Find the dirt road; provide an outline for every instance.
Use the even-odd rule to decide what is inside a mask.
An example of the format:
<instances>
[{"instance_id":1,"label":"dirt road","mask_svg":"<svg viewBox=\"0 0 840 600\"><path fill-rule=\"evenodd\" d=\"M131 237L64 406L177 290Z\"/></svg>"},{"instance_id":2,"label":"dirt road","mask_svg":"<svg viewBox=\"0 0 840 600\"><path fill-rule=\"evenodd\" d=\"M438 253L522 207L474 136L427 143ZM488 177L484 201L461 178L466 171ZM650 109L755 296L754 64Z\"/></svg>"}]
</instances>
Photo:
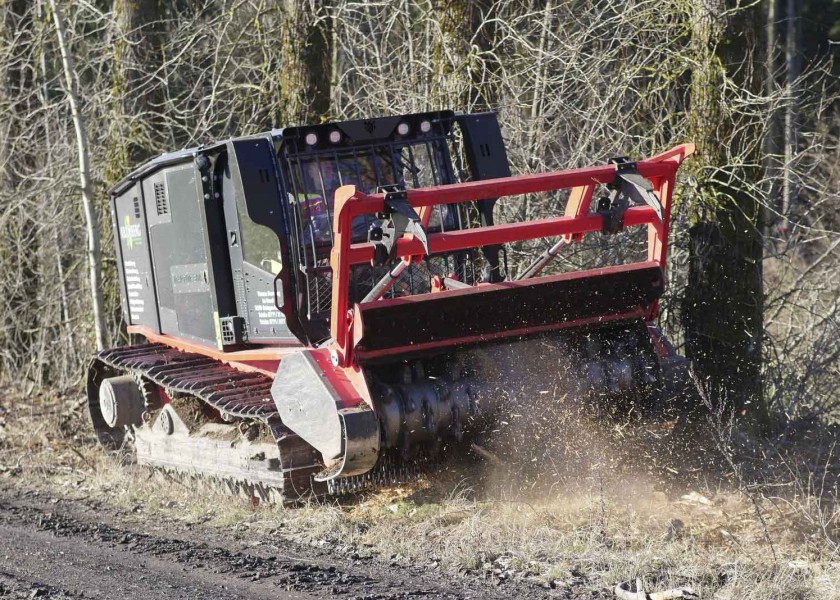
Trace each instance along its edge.
<instances>
[{"instance_id":1,"label":"dirt road","mask_svg":"<svg viewBox=\"0 0 840 600\"><path fill-rule=\"evenodd\" d=\"M94 502L69 501L32 492L0 488L0 598L58 598L207 599L262 598L285 599L339 597L365 599L414 598L499 598L540 596L540 589L507 587L503 590L484 585L472 578L448 578L431 569L397 567L353 555L345 556L298 545L273 535L269 542L212 531L191 529L176 522L150 523L135 515L118 512Z\"/></svg>"}]
</instances>

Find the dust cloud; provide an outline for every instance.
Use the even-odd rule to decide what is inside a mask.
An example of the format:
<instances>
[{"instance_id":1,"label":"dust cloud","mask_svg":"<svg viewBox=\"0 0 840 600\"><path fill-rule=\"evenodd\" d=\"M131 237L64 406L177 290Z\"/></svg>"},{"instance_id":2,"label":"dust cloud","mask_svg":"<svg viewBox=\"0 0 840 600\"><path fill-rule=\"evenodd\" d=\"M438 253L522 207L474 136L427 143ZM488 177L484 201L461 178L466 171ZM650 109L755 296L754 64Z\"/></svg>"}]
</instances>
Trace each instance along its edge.
<instances>
[{"instance_id":1,"label":"dust cloud","mask_svg":"<svg viewBox=\"0 0 840 600\"><path fill-rule=\"evenodd\" d=\"M590 388L583 368L569 360L569 349L552 341L544 340L539 346L529 347L523 356L522 348L509 356L494 355L492 359L498 376L490 379L484 395L505 398L495 402L492 425L471 440L471 450L482 459L469 467L470 478L481 495L488 498L526 499L530 501L551 500L572 494L591 493L623 500L631 493L643 497L655 492L673 498L685 493L719 470L720 460L705 420L676 410L648 410L646 398L606 398ZM515 363L517 368L504 368Z\"/></svg>"}]
</instances>

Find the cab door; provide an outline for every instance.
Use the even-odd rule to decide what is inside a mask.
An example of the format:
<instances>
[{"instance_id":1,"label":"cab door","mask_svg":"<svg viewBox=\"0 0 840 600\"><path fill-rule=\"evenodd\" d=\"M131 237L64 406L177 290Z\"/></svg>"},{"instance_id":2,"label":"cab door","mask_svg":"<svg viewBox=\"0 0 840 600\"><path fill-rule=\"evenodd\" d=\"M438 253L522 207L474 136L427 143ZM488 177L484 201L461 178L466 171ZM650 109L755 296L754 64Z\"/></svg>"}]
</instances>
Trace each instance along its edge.
<instances>
[{"instance_id":1,"label":"cab door","mask_svg":"<svg viewBox=\"0 0 840 600\"><path fill-rule=\"evenodd\" d=\"M291 341L298 339L293 332L295 322L288 270L292 263L287 256L282 205L283 199L277 176L273 144L269 138L257 137L229 141L226 150L216 162L217 180L220 180L236 304L245 342Z\"/></svg>"}]
</instances>

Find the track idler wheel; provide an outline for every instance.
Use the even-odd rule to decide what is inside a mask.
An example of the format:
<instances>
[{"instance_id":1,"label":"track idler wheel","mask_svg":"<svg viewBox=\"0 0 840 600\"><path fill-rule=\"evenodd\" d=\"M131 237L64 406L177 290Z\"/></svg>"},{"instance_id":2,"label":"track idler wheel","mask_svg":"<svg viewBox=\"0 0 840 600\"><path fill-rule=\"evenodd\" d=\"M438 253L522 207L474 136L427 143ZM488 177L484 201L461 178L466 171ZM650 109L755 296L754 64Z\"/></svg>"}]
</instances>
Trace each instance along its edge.
<instances>
[{"instance_id":1,"label":"track idler wheel","mask_svg":"<svg viewBox=\"0 0 840 600\"><path fill-rule=\"evenodd\" d=\"M110 428L121 428L131 425L142 425L142 416L144 409L144 402L141 391L133 377L129 375L106 378L99 387L99 401L100 411L105 422Z\"/></svg>"},{"instance_id":2,"label":"track idler wheel","mask_svg":"<svg viewBox=\"0 0 840 600\"><path fill-rule=\"evenodd\" d=\"M142 413L143 403L142 394L131 376L119 376L115 370L95 358L89 366L86 388L89 414L96 437L104 447L114 450L122 448L126 438L126 425L139 423L140 416L135 416L136 407L135 400L139 398L140 415ZM128 379L133 389L129 386Z\"/></svg>"}]
</instances>

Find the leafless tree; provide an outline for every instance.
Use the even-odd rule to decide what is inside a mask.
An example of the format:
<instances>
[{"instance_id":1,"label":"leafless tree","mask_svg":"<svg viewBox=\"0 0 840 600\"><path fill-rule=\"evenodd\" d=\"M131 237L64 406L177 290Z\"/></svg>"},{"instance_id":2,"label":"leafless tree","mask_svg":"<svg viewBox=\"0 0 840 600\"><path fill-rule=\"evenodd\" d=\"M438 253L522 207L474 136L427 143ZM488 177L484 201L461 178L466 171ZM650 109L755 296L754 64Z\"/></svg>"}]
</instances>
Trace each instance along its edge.
<instances>
[{"instance_id":1,"label":"leafless tree","mask_svg":"<svg viewBox=\"0 0 840 600\"><path fill-rule=\"evenodd\" d=\"M60 9L55 0L50 0L61 56L65 79L67 98L71 108L72 118L76 135L82 205L85 214L88 237L87 258L90 276L90 289L92 302L93 324L97 351L105 348L105 327L102 291L99 222L92 189L88 136L85 121L82 115L78 90L77 75L68 44L66 27Z\"/></svg>"}]
</instances>

